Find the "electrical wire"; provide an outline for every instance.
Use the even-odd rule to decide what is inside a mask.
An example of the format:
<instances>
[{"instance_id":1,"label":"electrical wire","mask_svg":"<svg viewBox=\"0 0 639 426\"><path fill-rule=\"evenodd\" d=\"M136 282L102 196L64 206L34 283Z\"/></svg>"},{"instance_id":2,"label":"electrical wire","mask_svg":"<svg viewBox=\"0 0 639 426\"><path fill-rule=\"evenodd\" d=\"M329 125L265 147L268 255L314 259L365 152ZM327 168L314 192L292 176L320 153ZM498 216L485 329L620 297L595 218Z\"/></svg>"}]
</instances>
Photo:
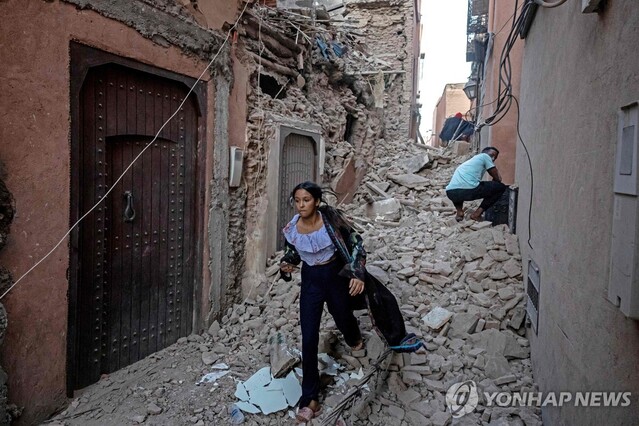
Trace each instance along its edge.
<instances>
[{"instance_id":1,"label":"electrical wire","mask_svg":"<svg viewBox=\"0 0 639 426\"><path fill-rule=\"evenodd\" d=\"M499 77L497 91L497 100L487 104L489 105L496 102L496 106L492 114L481 122L476 125L476 131L480 130L483 126L491 126L496 124L503 119L509 111L512 104L512 66L510 58L510 54L513 47L517 40L517 35L524 24L528 10L533 6L534 2L528 1L521 6L521 13L513 19L510 32L507 37L503 48L500 54L499 65ZM518 7L515 5L516 11Z\"/></svg>"},{"instance_id":2,"label":"electrical wire","mask_svg":"<svg viewBox=\"0 0 639 426\"><path fill-rule=\"evenodd\" d=\"M198 83L201 81L205 74L213 64L228 41L232 32L237 26L248 6L249 2L247 0L242 11L233 25L228 31L224 40L217 52L201 73L175 111L164 123L159 129L155 135L152 141L148 143L132 161L106 192L103 197L99 200L83 215L75 222L53 248L13 283L0 297L0 301L29 274L53 253L79 224L91 213L106 199L136 162L144 153L148 148L152 147L162 131L171 120L175 117L186 102Z\"/></svg>"},{"instance_id":3,"label":"electrical wire","mask_svg":"<svg viewBox=\"0 0 639 426\"><path fill-rule=\"evenodd\" d=\"M535 250L531 244L531 219L532 207L534 188L534 176L532 164L528 149L521 136L520 129L520 105L518 99L513 95L511 95L512 99L515 102L517 114L517 126L516 126L518 138L524 148L528 162L530 171L530 194L528 210L528 236L527 243L531 250Z\"/></svg>"},{"instance_id":4,"label":"electrical wire","mask_svg":"<svg viewBox=\"0 0 639 426\"><path fill-rule=\"evenodd\" d=\"M532 206L534 189L534 173L531 158L527 147L521 135L520 128L520 106L519 101L516 96L512 93L512 65L510 57L511 51L517 40L517 35L525 24L526 17L528 12L535 4L539 4L537 0L529 0L519 6L515 2L515 12L513 16L511 28L500 55L499 64L499 76L497 92L497 99L481 106L490 105L496 103L495 109L491 115L476 125L476 131L478 131L484 126L493 126L502 120L509 111L514 101L517 114L517 136L525 151L530 171L530 196L528 210L528 236L527 243L531 250L534 250L531 241L532 236L531 227ZM549 6L543 7L555 7L562 4L567 0L561 0ZM498 33L502 31L508 23L506 23ZM522 10L517 17L518 9Z\"/></svg>"},{"instance_id":5,"label":"electrical wire","mask_svg":"<svg viewBox=\"0 0 639 426\"><path fill-rule=\"evenodd\" d=\"M553 3L542 0L534 0L534 3L540 6L547 8L552 8L557 7L565 3L568 0L559 0Z\"/></svg>"}]
</instances>

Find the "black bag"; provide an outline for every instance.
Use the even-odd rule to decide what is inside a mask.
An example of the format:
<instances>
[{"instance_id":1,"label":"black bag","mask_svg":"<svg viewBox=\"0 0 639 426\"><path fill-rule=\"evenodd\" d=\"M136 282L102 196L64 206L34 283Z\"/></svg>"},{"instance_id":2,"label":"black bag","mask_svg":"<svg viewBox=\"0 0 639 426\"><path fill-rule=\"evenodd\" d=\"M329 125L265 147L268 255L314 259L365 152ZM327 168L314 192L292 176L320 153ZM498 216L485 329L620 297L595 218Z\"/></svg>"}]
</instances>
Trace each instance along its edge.
<instances>
[{"instance_id":1,"label":"black bag","mask_svg":"<svg viewBox=\"0 0 639 426\"><path fill-rule=\"evenodd\" d=\"M365 284L365 298L355 298L355 303L360 304L364 301L364 306L357 309L364 309L367 300L368 306L373 326L386 341L389 346L395 346L400 344L406 335L406 330L403 317L394 295L376 278L367 272Z\"/></svg>"}]
</instances>

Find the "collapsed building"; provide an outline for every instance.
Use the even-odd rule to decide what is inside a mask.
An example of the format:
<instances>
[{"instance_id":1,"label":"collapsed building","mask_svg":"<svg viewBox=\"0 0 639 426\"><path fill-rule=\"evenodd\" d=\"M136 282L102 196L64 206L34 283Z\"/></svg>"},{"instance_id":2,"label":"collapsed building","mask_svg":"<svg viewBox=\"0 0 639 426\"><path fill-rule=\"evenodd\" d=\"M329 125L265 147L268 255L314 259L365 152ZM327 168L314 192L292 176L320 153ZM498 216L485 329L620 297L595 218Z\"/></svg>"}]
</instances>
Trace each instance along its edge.
<instances>
[{"instance_id":1,"label":"collapsed building","mask_svg":"<svg viewBox=\"0 0 639 426\"><path fill-rule=\"evenodd\" d=\"M266 261L280 246L277 230L291 214L287 195L296 183L310 178L331 186L340 202L351 202L368 171L373 153L397 141L416 137L419 21L417 2L356 0L308 7L269 2L240 2L233 0L119 0L107 2L98 0L12 1L1 2L0 7L11 18L1 29L3 70L0 85L3 91L0 157L6 164L6 186L14 194L16 211L12 231L0 261L19 283L3 300L11 323L2 350L11 400L25 409L20 421L27 424L42 420L64 404L74 391L210 325L233 300L264 290ZM27 276L22 275L43 258L42 263ZM64 233L76 222L66 241Z\"/></svg>"}]
</instances>

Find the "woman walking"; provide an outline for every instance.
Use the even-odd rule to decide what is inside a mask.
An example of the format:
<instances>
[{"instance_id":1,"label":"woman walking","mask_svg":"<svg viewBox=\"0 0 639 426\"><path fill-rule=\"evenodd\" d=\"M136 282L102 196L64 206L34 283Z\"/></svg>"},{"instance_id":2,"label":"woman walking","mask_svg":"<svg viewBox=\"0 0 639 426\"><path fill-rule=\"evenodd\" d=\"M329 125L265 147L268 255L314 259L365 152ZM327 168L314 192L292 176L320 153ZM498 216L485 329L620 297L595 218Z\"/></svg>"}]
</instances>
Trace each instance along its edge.
<instances>
[{"instance_id":1,"label":"woman walking","mask_svg":"<svg viewBox=\"0 0 639 426\"><path fill-rule=\"evenodd\" d=\"M282 231L285 237L285 252L280 265L283 278L288 281L295 266L302 260L300 306L300 320L302 332L302 368L303 372L302 393L296 418L300 422L307 422L320 413L319 397L320 385L318 366L319 327L325 302L347 344L354 350L362 349L364 344L357 321L352 312L352 298L362 295L365 286L366 272L364 267L366 254L362 244L362 239L337 209L322 203L322 190L316 183L305 182L296 186L290 195L298 212ZM337 252L341 249L348 252L350 262L346 263L342 255Z\"/></svg>"}]
</instances>

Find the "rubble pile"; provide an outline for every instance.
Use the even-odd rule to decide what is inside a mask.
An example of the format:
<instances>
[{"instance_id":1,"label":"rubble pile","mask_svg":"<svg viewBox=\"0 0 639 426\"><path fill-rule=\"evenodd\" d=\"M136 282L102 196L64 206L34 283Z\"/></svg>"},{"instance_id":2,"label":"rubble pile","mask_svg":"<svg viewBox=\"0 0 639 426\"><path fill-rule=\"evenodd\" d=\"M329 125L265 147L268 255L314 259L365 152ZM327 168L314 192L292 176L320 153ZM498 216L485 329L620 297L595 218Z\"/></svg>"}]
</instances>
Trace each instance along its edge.
<instances>
[{"instance_id":1,"label":"rubble pile","mask_svg":"<svg viewBox=\"0 0 639 426\"><path fill-rule=\"evenodd\" d=\"M541 424L538 410L525 407L489 407L481 392L511 392L536 391L531 369L529 344L525 336L524 292L518 241L503 225L492 227L490 222L456 221L443 189L460 159L445 153L407 145L388 148L387 157L378 156L357 198L365 198L364 190L381 201L396 199L397 216L365 216L370 204L345 206L362 233L368 253L367 269L394 292L405 317L408 331L422 337L426 347L412 354L394 354L381 362L381 369L340 416L348 424L354 425ZM299 319L299 269L288 284L279 278L277 256L270 260L266 273L272 286L261 296L255 296L233 306L203 334L180 339L177 344L107 377L81 395L54 422L67 425L112 420L150 424L225 424L229 420L228 407L235 403L244 404L247 425L277 425L293 422L294 413L286 399L276 410L247 403L249 390L237 385L255 382L253 376L272 366L269 379L299 377L300 334ZM366 342L366 350L352 352L343 342L330 315L323 315L320 344L320 365L326 387L323 401L325 417L349 394L385 350L385 344L373 330L367 311L356 311ZM451 385L472 379L481 393L476 410L455 420L446 406L446 393ZM428 155L427 167L406 159ZM268 401L258 398L259 405L271 407ZM220 375L220 364L229 369Z\"/></svg>"}]
</instances>

